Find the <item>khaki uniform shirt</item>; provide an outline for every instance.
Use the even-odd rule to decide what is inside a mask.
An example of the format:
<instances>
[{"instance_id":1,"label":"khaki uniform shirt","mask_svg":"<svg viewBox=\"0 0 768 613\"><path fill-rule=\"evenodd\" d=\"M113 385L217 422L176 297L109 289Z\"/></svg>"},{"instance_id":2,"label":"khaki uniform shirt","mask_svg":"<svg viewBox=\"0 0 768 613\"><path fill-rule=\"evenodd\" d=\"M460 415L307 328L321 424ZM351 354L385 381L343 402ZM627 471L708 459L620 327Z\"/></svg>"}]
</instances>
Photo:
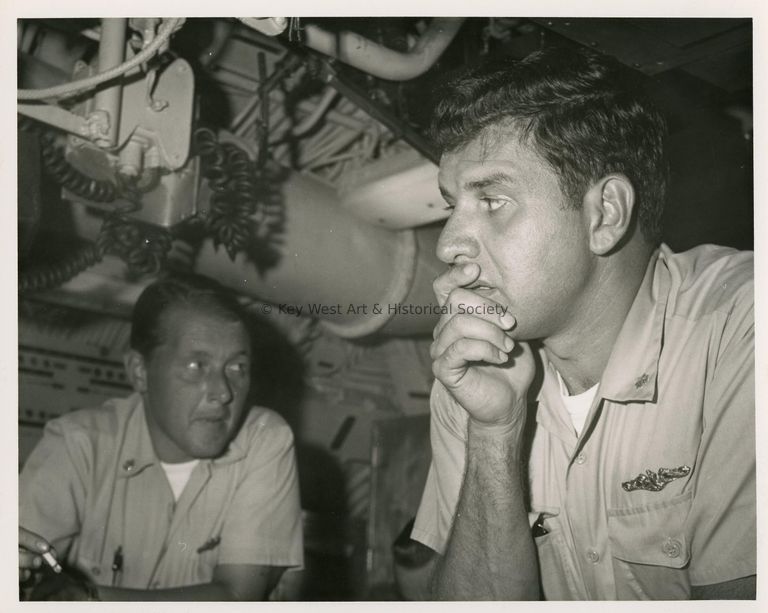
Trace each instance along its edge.
<instances>
[{"instance_id":1,"label":"khaki uniform shirt","mask_svg":"<svg viewBox=\"0 0 768 613\"><path fill-rule=\"evenodd\" d=\"M43 439L28 458L20 477L20 524L48 539L67 563L81 569L94 583L139 589L167 588L210 582L217 564L247 564L291 567L303 564L302 536L298 486L292 434L286 423L272 410L253 407L223 457L199 461L177 503L153 447L147 427L142 400L136 393L127 399L108 400L101 408L77 411L47 423ZM119 573L111 570L118 548L122 548L123 562Z\"/></svg>"},{"instance_id":2,"label":"khaki uniform shirt","mask_svg":"<svg viewBox=\"0 0 768 613\"><path fill-rule=\"evenodd\" d=\"M556 373L542 352L544 373L528 461L530 519L543 515L546 534L535 538L544 594L547 599L674 599L690 597L691 586L718 583L756 573L753 261L752 254L709 245L676 255L663 245L653 258L613 349L581 436L577 437L560 397ZM464 472L467 414L443 400L448 392L437 382L432 392L432 464L412 536L442 554L448 539ZM654 492L653 481L666 482ZM634 480L637 489L622 487ZM663 472L670 479L656 479Z\"/></svg>"}]
</instances>

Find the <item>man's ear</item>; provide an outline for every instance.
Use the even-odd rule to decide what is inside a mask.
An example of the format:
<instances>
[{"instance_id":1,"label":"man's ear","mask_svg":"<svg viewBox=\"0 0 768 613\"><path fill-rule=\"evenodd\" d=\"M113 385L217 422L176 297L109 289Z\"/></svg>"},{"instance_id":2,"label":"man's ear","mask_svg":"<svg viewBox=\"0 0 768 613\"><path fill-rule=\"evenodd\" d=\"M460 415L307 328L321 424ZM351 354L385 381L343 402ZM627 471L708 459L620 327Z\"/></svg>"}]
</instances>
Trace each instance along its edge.
<instances>
[{"instance_id":1,"label":"man's ear","mask_svg":"<svg viewBox=\"0 0 768 613\"><path fill-rule=\"evenodd\" d=\"M143 393L147 392L147 372L144 358L137 350L129 349L124 356L124 365L127 377L136 392Z\"/></svg>"},{"instance_id":2,"label":"man's ear","mask_svg":"<svg viewBox=\"0 0 768 613\"><path fill-rule=\"evenodd\" d=\"M627 177L621 174L611 174L597 181L587 192L584 198L584 209L589 221L590 248L592 252L598 255L605 255L615 248L627 234L630 230L635 202L635 190Z\"/></svg>"}]
</instances>

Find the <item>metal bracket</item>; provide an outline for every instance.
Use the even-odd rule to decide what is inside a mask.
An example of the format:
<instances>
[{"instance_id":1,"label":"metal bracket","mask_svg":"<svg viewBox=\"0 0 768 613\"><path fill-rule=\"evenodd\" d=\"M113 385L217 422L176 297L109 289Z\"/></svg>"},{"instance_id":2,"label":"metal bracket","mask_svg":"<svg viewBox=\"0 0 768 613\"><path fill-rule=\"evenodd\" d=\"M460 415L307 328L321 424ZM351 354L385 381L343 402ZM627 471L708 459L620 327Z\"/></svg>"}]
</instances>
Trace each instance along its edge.
<instances>
[{"instance_id":1,"label":"metal bracket","mask_svg":"<svg viewBox=\"0 0 768 613\"><path fill-rule=\"evenodd\" d=\"M121 148L138 129L142 137L149 139L158 149L161 165L172 170L177 170L186 164L189 153L193 120L194 76L190 66L184 59L177 59L157 75L150 101L148 99L145 79L137 79L125 85L123 92L123 104L120 126L120 146Z\"/></svg>"},{"instance_id":2,"label":"metal bracket","mask_svg":"<svg viewBox=\"0 0 768 613\"><path fill-rule=\"evenodd\" d=\"M73 134L87 138L89 134L89 126L87 121L82 117L55 105L39 103L17 103L17 109L18 113Z\"/></svg>"}]
</instances>

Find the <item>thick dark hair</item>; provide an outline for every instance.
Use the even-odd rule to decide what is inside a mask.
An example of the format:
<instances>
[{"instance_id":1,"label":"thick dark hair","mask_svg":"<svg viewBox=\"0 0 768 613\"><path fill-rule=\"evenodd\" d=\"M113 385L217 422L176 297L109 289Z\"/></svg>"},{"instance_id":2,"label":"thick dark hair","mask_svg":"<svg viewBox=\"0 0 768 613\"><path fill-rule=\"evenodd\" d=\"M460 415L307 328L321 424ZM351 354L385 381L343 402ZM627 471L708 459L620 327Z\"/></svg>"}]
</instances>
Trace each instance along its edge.
<instances>
[{"instance_id":1,"label":"thick dark hair","mask_svg":"<svg viewBox=\"0 0 768 613\"><path fill-rule=\"evenodd\" d=\"M249 330L249 320L244 310L237 301L233 294L211 279L199 275L183 274L175 274L160 279L147 286L139 297L133 309L130 342L130 347L146 358L150 356L153 350L164 342L165 322L163 317L171 308L181 307L218 316L226 320L239 321Z\"/></svg>"},{"instance_id":2,"label":"thick dark hair","mask_svg":"<svg viewBox=\"0 0 768 613\"><path fill-rule=\"evenodd\" d=\"M562 189L574 207L580 207L584 194L591 183L612 172L625 174L634 186L637 197L637 219L644 238L653 245L661 241L661 225L668 171L664 150L666 123L644 94L636 74L613 59L585 48L548 47L533 53L522 60L496 60L472 69L454 79L438 92L439 100L432 123L432 137L443 153L455 151L480 136L492 136L492 129L515 128L558 175Z\"/></svg>"}]
</instances>

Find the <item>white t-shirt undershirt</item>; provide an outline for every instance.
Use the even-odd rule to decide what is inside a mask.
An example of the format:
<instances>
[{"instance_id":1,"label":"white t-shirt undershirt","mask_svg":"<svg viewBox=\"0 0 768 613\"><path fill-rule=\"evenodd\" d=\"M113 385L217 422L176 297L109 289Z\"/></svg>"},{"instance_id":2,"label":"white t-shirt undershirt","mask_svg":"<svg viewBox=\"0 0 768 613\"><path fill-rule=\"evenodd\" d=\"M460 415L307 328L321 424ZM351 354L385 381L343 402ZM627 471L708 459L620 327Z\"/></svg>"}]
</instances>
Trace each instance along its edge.
<instances>
[{"instance_id":1,"label":"white t-shirt undershirt","mask_svg":"<svg viewBox=\"0 0 768 613\"><path fill-rule=\"evenodd\" d=\"M181 463L167 463L161 462L161 466L165 472L173 493L175 502L178 500L186 485L195 467L199 462L199 458L190 461Z\"/></svg>"},{"instance_id":2,"label":"white t-shirt undershirt","mask_svg":"<svg viewBox=\"0 0 768 613\"><path fill-rule=\"evenodd\" d=\"M599 383L579 394L574 395L570 395L566 386L561 376L557 372L560 389L560 394L564 405L570 417L578 437L584 428L585 422L596 394Z\"/></svg>"}]
</instances>

